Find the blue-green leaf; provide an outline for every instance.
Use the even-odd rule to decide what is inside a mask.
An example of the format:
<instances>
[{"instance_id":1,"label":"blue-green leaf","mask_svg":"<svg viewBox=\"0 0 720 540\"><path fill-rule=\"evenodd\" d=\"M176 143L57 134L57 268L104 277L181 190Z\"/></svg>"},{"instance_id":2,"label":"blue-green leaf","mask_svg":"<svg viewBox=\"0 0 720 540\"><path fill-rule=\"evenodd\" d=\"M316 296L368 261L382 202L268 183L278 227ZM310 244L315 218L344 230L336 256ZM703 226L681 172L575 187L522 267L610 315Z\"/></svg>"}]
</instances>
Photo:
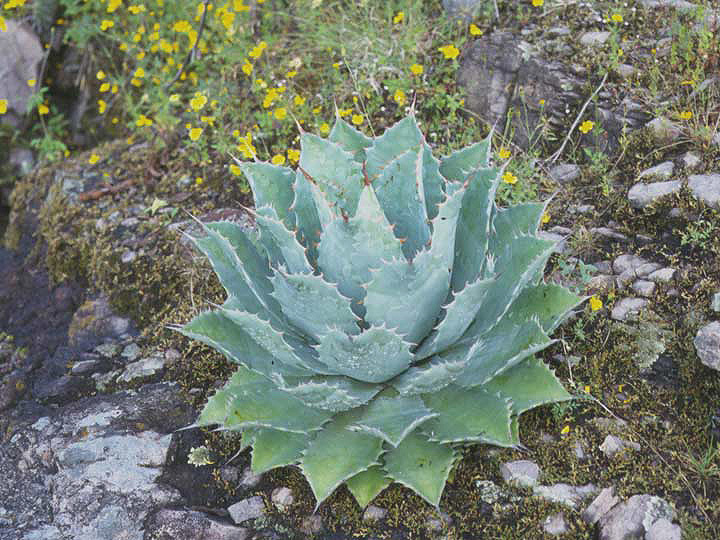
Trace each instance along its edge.
<instances>
[{"instance_id":1,"label":"blue-green leaf","mask_svg":"<svg viewBox=\"0 0 720 540\"><path fill-rule=\"evenodd\" d=\"M449 156L441 158L440 173L450 181L463 183L468 180L469 175L478 169L488 167L489 163L491 144L491 137L489 136L484 140L457 151Z\"/></svg>"},{"instance_id":2,"label":"blue-green leaf","mask_svg":"<svg viewBox=\"0 0 720 540\"><path fill-rule=\"evenodd\" d=\"M373 465L368 469L355 475L347 480L346 484L349 490L361 508L365 508L377 495L391 483L391 479L387 477L384 470L379 465Z\"/></svg>"},{"instance_id":3,"label":"blue-green leaf","mask_svg":"<svg viewBox=\"0 0 720 540\"><path fill-rule=\"evenodd\" d=\"M264 206L255 211L255 220L262 233L261 238L273 266L277 267L281 265L285 266L290 273L313 273L313 268L306 256L306 249L302 246L293 232L289 230L279 218L272 207Z\"/></svg>"},{"instance_id":4,"label":"blue-green leaf","mask_svg":"<svg viewBox=\"0 0 720 540\"><path fill-rule=\"evenodd\" d=\"M302 453L306 448L311 436L304 433L297 433L265 428L255 429L253 435L251 469L257 475L274 468L298 463L302 457Z\"/></svg>"},{"instance_id":5,"label":"blue-green leaf","mask_svg":"<svg viewBox=\"0 0 720 540\"><path fill-rule=\"evenodd\" d=\"M365 159L365 149L372 145L372 140L343 120L337 113L335 123L328 137L329 140L338 144L345 150L352 153L357 162L362 163Z\"/></svg>"},{"instance_id":6,"label":"blue-green leaf","mask_svg":"<svg viewBox=\"0 0 720 540\"><path fill-rule=\"evenodd\" d=\"M245 175L253 192L255 209L265 206L271 206L286 225L291 228L295 226L295 221L290 208L293 202L294 196L293 184L295 179L295 172L289 168L264 162L239 162L239 167Z\"/></svg>"},{"instance_id":7,"label":"blue-green leaf","mask_svg":"<svg viewBox=\"0 0 720 540\"><path fill-rule=\"evenodd\" d=\"M406 397L402 396L388 397L381 396L376 398L361 410L357 419L348 428L355 431L363 431L382 438L396 448L406 436L422 423L438 415L426 407L418 396Z\"/></svg>"}]
</instances>

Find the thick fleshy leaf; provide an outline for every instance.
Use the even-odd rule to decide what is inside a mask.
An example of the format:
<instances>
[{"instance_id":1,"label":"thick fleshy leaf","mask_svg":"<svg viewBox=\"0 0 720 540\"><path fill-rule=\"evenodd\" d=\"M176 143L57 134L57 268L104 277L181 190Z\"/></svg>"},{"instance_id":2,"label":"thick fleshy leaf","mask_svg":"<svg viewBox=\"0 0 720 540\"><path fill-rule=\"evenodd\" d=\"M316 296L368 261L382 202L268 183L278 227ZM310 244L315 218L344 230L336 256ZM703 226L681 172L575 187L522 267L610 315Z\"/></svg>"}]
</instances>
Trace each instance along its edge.
<instances>
[{"instance_id":1,"label":"thick fleshy leaf","mask_svg":"<svg viewBox=\"0 0 720 540\"><path fill-rule=\"evenodd\" d=\"M407 369L413 357L410 351L410 344L404 340L395 332L384 327L371 327L356 336L350 336L338 330L332 330L324 336L320 343L316 348L319 355L319 361L338 374L345 375L364 382L378 383L386 381Z\"/></svg>"},{"instance_id":2,"label":"thick fleshy leaf","mask_svg":"<svg viewBox=\"0 0 720 540\"><path fill-rule=\"evenodd\" d=\"M251 469L257 475L274 468L298 463L312 435L262 428L254 430Z\"/></svg>"},{"instance_id":3,"label":"thick fleshy leaf","mask_svg":"<svg viewBox=\"0 0 720 540\"><path fill-rule=\"evenodd\" d=\"M261 314L284 327L286 326L280 307L276 300L271 296L272 286L269 280L271 273L268 261L259 251L242 228L237 224L226 221L205 223L204 227L207 233L215 237L224 247L225 253L234 253L233 263L247 285L259 302L265 309Z\"/></svg>"},{"instance_id":4,"label":"thick fleshy leaf","mask_svg":"<svg viewBox=\"0 0 720 540\"><path fill-rule=\"evenodd\" d=\"M375 436L380 437L395 447L411 432L419 425L437 415L426 407L418 396L408 397L401 396L389 397L382 396L375 399L362 409L357 420L348 426L350 430L357 431L363 431Z\"/></svg>"},{"instance_id":5,"label":"thick fleshy leaf","mask_svg":"<svg viewBox=\"0 0 720 540\"><path fill-rule=\"evenodd\" d=\"M339 293L337 286L324 280L322 276L311 274L287 274L278 270L271 279L274 289L273 296L278 300L285 315L292 324L317 341L322 341L320 337L325 334L332 328L337 328L348 334L353 335L359 333L358 319L350 307L350 300Z\"/></svg>"},{"instance_id":6,"label":"thick fleshy leaf","mask_svg":"<svg viewBox=\"0 0 720 540\"><path fill-rule=\"evenodd\" d=\"M193 426L205 426L215 424L223 424L228 416L231 396L227 389L219 389L214 395L209 398L200 415Z\"/></svg>"},{"instance_id":7,"label":"thick fleshy leaf","mask_svg":"<svg viewBox=\"0 0 720 540\"><path fill-rule=\"evenodd\" d=\"M277 361L270 365L282 373L282 370L291 370L303 375L311 374L321 368L314 359L313 349L302 342L291 342L288 336L274 329L268 322L253 314L235 310L222 306L221 311L224 316L238 326L238 331L242 331Z\"/></svg>"},{"instance_id":8,"label":"thick fleshy leaf","mask_svg":"<svg viewBox=\"0 0 720 540\"><path fill-rule=\"evenodd\" d=\"M425 143L423 147L422 177L424 190L424 198L427 210L428 219L434 219L438 212L438 205L445 199L445 180L440 173L440 163L438 159L433 156L431 148Z\"/></svg>"},{"instance_id":9,"label":"thick fleshy leaf","mask_svg":"<svg viewBox=\"0 0 720 540\"><path fill-rule=\"evenodd\" d=\"M421 433L415 432L404 438L398 447L390 450L384 454L384 468L392 479L408 487L417 493L432 505L438 507L445 484L456 457L455 453L451 446L431 441Z\"/></svg>"},{"instance_id":10,"label":"thick fleshy leaf","mask_svg":"<svg viewBox=\"0 0 720 540\"><path fill-rule=\"evenodd\" d=\"M313 273L313 268L307 259L305 249L300 243L295 234L286 227L284 223L280 220L272 207L264 206L255 211L255 220L262 233L261 238L273 266L277 268L282 264L291 273Z\"/></svg>"},{"instance_id":11,"label":"thick fleshy leaf","mask_svg":"<svg viewBox=\"0 0 720 540\"><path fill-rule=\"evenodd\" d=\"M467 350L463 348L451 349L433 357L422 365L412 367L407 370L391 381L392 386L402 395L417 395L438 390L455 381L462 373L467 364Z\"/></svg>"},{"instance_id":12,"label":"thick fleshy leaf","mask_svg":"<svg viewBox=\"0 0 720 540\"><path fill-rule=\"evenodd\" d=\"M483 384L528 357L549 346L552 342L536 320L526 320L515 322L505 319L470 347L467 357L467 366L456 383L461 386L470 387Z\"/></svg>"},{"instance_id":13,"label":"thick fleshy leaf","mask_svg":"<svg viewBox=\"0 0 720 540\"><path fill-rule=\"evenodd\" d=\"M372 186L388 220L394 227L394 235L403 241L402 250L409 261L430 241L430 230L424 196L424 189L422 181L424 148L418 145L399 155L387 164L372 181Z\"/></svg>"},{"instance_id":14,"label":"thick fleshy leaf","mask_svg":"<svg viewBox=\"0 0 720 540\"><path fill-rule=\"evenodd\" d=\"M403 257L401 246L383 212L372 187L365 186L361 195L356 214L348 220L334 220L324 229L318 249L318 266L328 280L337 283L339 292L353 300L353 310L359 316L364 316L365 308L360 304L365 296L365 289L362 285L368 283L371 278L370 268L379 268L384 260Z\"/></svg>"},{"instance_id":15,"label":"thick fleshy leaf","mask_svg":"<svg viewBox=\"0 0 720 540\"><path fill-rule=\"evenodd\" d=\"M363 405L372 399L381 389L379 385L360 382L341 376L318 376L309 378L283 377L280 385L281 389L300 399L307 405L311 407L329 410L335 412L348 410Z\"/></svg>"},{"instance_id":16,"label":"thick fleshy leaf","mask_svg":"<svg viewBox=\"0 0 720 540\"><path fill-rule=\"evenodd\" d=\"M449 272L452 271L454 259L454 250L457 226L464 197L467 191L463 185L455 184L449 186L446 198L437 207L438 212L436 216L432 221L432 233L429 251L434 257L440 258L443 264L447 267Z\"/></svg>"},{"instance_id":17,"label":"thick fleshy leaf","mask_svg":"<svg viewBox=\"0 0 720 540\"><path fill-rule=\"evenodd\" d=\"M226 429L237 430L247 427L269 427L277 430L304 433L318 428L324 423L331 418L331 412L322 411L305 406L302 401L278 389L275 384L265 377L240 366L225 386L229 394L228 414L223 424ZM287 412L293 410L293 415Z\"/></svg>"},{"instance_id":18,"label":"thick fleshy leaf","mask_svg":"<svg viewBox=\"0 0 720 540\"><path fill-rule=\"evenodd\" d=\"M485 140L474 144L457 151L446 157L441 158L440 173L447 179L454 182L465 182L470 174L479 168L487 167L489 163L491 143L491 139L489 135Z\"/></svg>"},{"instance_id":19,"label":"thick fleshy leaf","mask_svg":"<svg viewBox=\"0 0 720 540\"><path fill-rule=\"evenodd\" d=\"M515 321L537 317L544 331L549 334L566 318L570 311L583 302L586 298L577 296L569 290L559 285L543 283L539 285L526 287L513 303L508 312L507 316Z\"/></svg>"},{"instance_id":20,"label":"thick fleshy leaf","mask_svg":"<svg viewBox=\"0 0 720 540\"><path fill-rule=\"evenodd\" d=\"M373 141L369 138L346 122L337 113L335 123L328 137L329 140L338 144L345 150L352 153L357 162L362 163L365 159L365 149L371 146Z\"/></svg>"},{"instance_id":21,"label":"thick fleshy leaf","mask_svg":"<svg viewBox=\"0 0 720 540\"><path fill-rule=\"evenodd\" d=\"M557 402L573 398L564 388L551 369L540 360L531 357L504 372L485 384L484 388L490 392L498 392L512 399L512 413L518 415L525 411L546 403Z\"/></svg>"},{"instance_id":22,"label":"thick fleshy leaf","mask_svg":"<svg viewBox=\"0 0 720 540\"><path fill-rule=\"evenodd\" d=\"M408 341L415 344L428 334L434 325L448 294L451 269L444 264L440 257L435 257L428 251L422 251L411 264L403 259L386 262L377 270L373 270L373 277L368 285L365 300L366 314L365 319L373 324L379 325L384 324L394 329Z\"/></svg>"},{"instance_id":23,"label":"thick fleshy leaf","mask_svg":"<svg viewBox=\"0 0 720 540\"><path fill-rule=\"evenodd\" d=\"M373 465L367 470L357 474L346 481L346 485L361 508L365 508L377 495L391 483L391 479L387 477L384 470L379 465Z\"/></svg>"},{"instance_id":24,"label":"thick fleshy leaf","mask_svg":"<svg viewBox=\"0 0 720 540\"><path fill-rule=\"evenodd\" d=\"M305 450L301 463L301 468L309 483L317 501L316 508L341 484L348 479L378 463L377 461L382 451L382 439L360 432L353 432L346 429L347 425L354 420L353 413L340 413L316 435Z\"/></svg>"},{"instance_id":25,"label":"thick fleshy leaf","mask_svg":"<svg viewBox=\"0 0 720 540\"><path fill-rule=\"evenodd\" d=\"M295 216L298 239L307 250L307 256L311 263L317 260L317 250L316 245L320 238L321 226L317 210L315 204L310 182L300 170L296 172L294 188L295 196L291 209Z\"/></svg>"},{"instance_id":26,"label":"thick fleshy leaf","mask_svg":"<svg viewBox=\"0 0 720 540\"><path fill-rule=\"evenodd\" d=\"M371 147L366 149L366 170L372 183L390 163L402 154L413 148L417 148L423 145L424 137L418 126L414 116L410 115L389 128L380 136L375 138Z\"/></svg>"},{"instance_id":27,"label":"thick fleshy leaf","mask_svg":"<svg viewBox=\"0 0 720 540\"><path fill-rule=\"evenodd\" d=\"M252 338L249 334L220 312L206 312L197 316L177 330L186 336L204 343L224 354L229 360L270 377L276 372L286 375L310 375L312 371L301 365L284 363Z\"/></svg>"},{"instance_id":28,"label":"thick fleshy leaf","mask_svg":"<svg viewBox=\"0 0 720 540\"><path fill-rule=\"evenodd\" d=\"M272 206L280 219L289 227L295 227L294 217L290 210L294 197L293 185L295 178L295 172L289 168L264 162L239 162L239 167L247 178L253 193L255 209L265 206Z\"/></svg>"},{"instance_id":29,"label":"thick fleshy leaf","mask_svg":"<svg viewBox=\"0 0 720 540\"><path fill-rule=\"evenodd\" d=\"M482 275L484 265L486 260L490 230L491 217L494 205L494 199L500 176L500 170L489 168L485 168L474 171L468 180L468 185L463 201L456 229L454 262L452 280L452 291L459 291L469 282L473 282Z\"/></svg>"},{"instance_id":30,"label":"thick fleshy leaf","mask_svg":"<svg viewBox=\"0 0 720 540\"><path fill-rule=\"evenodd\" d=\"M532 234L536 234L539 228L542 217L548 203L524 203L500 209L496 213L493 220L493 227L494 231L491 234L491 243L507 241L506 239L522 235ZM494 244L491 248L494 253L500 251Z\"/></svg>"},{"instance_id":31,"label":"thick fleshy leaf","mask_svg":"<svg viewBox=\"0 0 720 540\"><path fill-rule=\"evenodd\" d=\"M243 274L236 265L236 254L229 242L225 241L212 231L208 235L201 237L190 237L198 248L205 254L222 285L229 295L233 295L246 311L257 313L265 312L266 308L260 302L255 293L248 285Z\"/></svg>"},{"instance_id":32,"label":"thick fleshy leaf","mask_svg":"<svg viewBox=\"0 0 720 540\"><path fill-rule=\"evenodd\" d=\"M451 302L443 308L444 317L430 335L421 345L415 355L419 358L425 358L442 351L456 343L472 322L493 280L478 279L474 283L468 284L459 292L455 294Z\"/></svg>"},{"instance_id":33,"label":"thick fleshy leaf","mask_svg":"<svg viewBox=\"0 0 720 540\"><path fill-rule=\"evenodd\" d=\"M489 287L481 309L463 337L462 341L473 341L495 326L505 314L511 305L525 287L541 273L547 261L554 249L554 243L531 236L520 236L509 240L500 253L495 268L502 269Z\"/></svg>"},{"instance_id":34,"label":"thick fleshy leaf","mask_svg":"<svg viewBox=\"0 0 720 540\"><path fill-rule=\"evenodd\" d=\"M328 201L335 209L336 215L350 216L354 215L364 182L364 177L360 164L354 160L353 155L334 142L322 138L308 133L302 133L301 138L301 151L299 167L312 178L313 182L319 187Z\"/></svg>"},{"instance_id":35,"label":"thick fleshy leaf","mask_svg":"<svg viewBox=\"0 0 720 540\"><path fill-rule=\"evenodd\" d=\"M518 443L512 439L511 426L511 406L508 398L499 394L494 394L481 387L468 389L451 384L438 392L425 394L422 397L426 405L439 415L424 424L421 429L431 440L446 443L468 442L472 441L489 443L501 446L511 446Z\"/></svg>"}]
</instances>

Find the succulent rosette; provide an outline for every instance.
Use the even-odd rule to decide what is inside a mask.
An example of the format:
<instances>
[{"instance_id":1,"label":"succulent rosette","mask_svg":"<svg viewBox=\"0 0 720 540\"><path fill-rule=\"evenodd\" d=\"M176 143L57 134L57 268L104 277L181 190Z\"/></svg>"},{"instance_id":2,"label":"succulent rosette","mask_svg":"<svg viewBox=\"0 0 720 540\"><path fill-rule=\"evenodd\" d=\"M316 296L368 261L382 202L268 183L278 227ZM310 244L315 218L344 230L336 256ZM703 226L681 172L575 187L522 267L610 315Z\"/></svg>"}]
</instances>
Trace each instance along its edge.
<instances>
[{"instance_id":1,"label":"succulent rosette","mask_svg":"<svg viewBox=\"0 0 720 540\"><path fill-rule=\"evenodd\" d=\"M434 157L412 114L372 140L338 117L328 139L302 132L298 170L262 162L238 163L254 191L256 228L251 230L227 221L207 223L193 242L207 257L228 294L225 303L192 319L177 330L218 350L239 367L229 381L210 398L195 425L242 432L243 446L252 446L252 468L257 473L285 465L299 465L319 504L344 482L362 508L392 482L400 482L437 507L447 479L463 445L485 443L507 447L518 445L518 416L529 408L570 398L553 372L534 355L552 343L549 335L582 299L561 286L544 283L543 270L555 244L537 235L545 203L529 203L500 208L494 202L502 171L490 165L490 138L439 159Z\"/></svg>"}]
</instances>

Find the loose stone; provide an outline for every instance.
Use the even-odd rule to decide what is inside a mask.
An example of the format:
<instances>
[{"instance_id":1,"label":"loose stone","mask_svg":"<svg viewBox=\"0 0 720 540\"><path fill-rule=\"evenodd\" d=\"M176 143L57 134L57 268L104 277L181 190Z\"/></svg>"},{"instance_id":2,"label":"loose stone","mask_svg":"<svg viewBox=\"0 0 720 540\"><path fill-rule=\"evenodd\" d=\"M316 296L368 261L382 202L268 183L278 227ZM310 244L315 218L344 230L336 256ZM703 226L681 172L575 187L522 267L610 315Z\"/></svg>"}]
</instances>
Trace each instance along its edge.
<instances>
[{"instance_id":1,"label":"loose stone","mask_svg":"<svg viewBox=\"0 0 720 540\"><path fill-rule=\"evenodd\" d=\"M633 283L632 288L638 295L645 297L651 297L655 290L656 284L651 281L642 280L638 280Z\"/></svg>"},{"instance_id":2,"label":"loose stone","mask_svg":"<svg viewBox=\"0 0 720 540\"><path fill-rule=\"evenodd\" d=\"M594 524L612 508L620 502L620 499L614 495L614 487L612 486L603 489L600 493L582 513L581 518L586 522L590 524Z\"/></svg>"},{"instance_id":3,"label":"loose stone","mask_svg":"<svg viewBox=\"0 0 720 540\"><path fill-rule=\"evenodd\" d=\"M607 435L603 442L598 448L609 458L612 458L620 452L626 449L640 450L640 444L622 439L613 435Z\"/></svg>"},{"instance_id":4,"label":"loose stone","mask_svg":"<svg viewBox=\"0 0 720 540\"><path fill-rule=\"evenodd\" d=\"M652 178L667 179L671 177L674 171L674 165L672 161L667 161L644 170L639 174L638 179L643 178Z\"/></svg>"},{"instance_id":5,"label":"loose stone","mask_svg":"<svg viewBox=\"0 0 720 540\"><path fill-rule=\"evenodd\" d=\"M622 321L626 320L630 315L639 313L648 303L646 299L630 297L621 299L618 303L616 303L611 312L611 318L615 320Z\"/></svg>"},{"instance_id":6,"label":"loose stone","mask_svg":"<svg viewBox=\"0 0 720 540\"><path fill-rule=\"evenodd\" d=\"M682 184L678 179L673 181L657 182L649 184L637 183L628 191L628 198L632 206L636 208L644 208L656 202L660 199L666 196L680 191Z\"/></svg>"},{"instance_id":7,"label":"loose stone","mask_svg":"<svg viewBox=\"0 0 720 540\"><path fill-rule=\"evenodd\" d=\"M279 510L283 511L290 507L294 502L294 497L291 489L284 487L279 487L274 489L271 495L271 499L273 503Z\"/></svg>"},{"instance_id":8,"label":"loose stone","mask_svg":"<svg viewBox=\"0 0 720 540\"><path fill-rule=\"evenodd\" d=\"M715 321L701 328L698 332L693 342L698 356L703 364L713 369L720 371L720 321Z\"/></svg>"},{"instance_id":9,"label":"loose stone","mask_svg":"<svg viewBox=\"0 0 720 540\"><path fill-rule=\"evenodd\" d=\"M688 187L696 198L708 205L715 208L720 208L720 174L709 174L707 175L691 175L688 179Z\"/></svg>"},{"instance_id":10,"label":"loose stone","mask_svg":"<svg viewBox=\"0 0 720 540\"><path fill-rule=\"evenodd\" d=\"M385 518L387 514L387 510L373 505L369 505L366 509L363 515L363 522L376 522L381 520Z\"/></svg>"},{"instance_id":11,"label":"loose stone","mask_svg":"<svg viewBox=\"0 0 720 540\"><path fill-rule=\"evenodd\" d=\"M547 517L543 524L543 530L547 533L554 536L564 534L568 531L565 519L564 513L561 512Z\"/></svg>"},{"instance_id":12,"label":"loose stone","mask_svg":"<svg viewBox=\"0 0 720 540\"><path fill-rule=\"evenodd\" d=\"M519 460L505 463L500 466L500 471L502 476L506 483L524 487L531 487L536 485L540 473L540 469L537 464L529 460Z\"/></svg>"},{"instance_id":13,"label":"loose stone","mask_svg":"<svg viewBox=\"0 0 720 540\"><path fill-rule=\"evenodd\" d=\"M254 496L240 501L227 508L233 521L237 524L241 524L247 521L261 517L265 514L265 509L262 497L258 496Z\"/></svg>"}]
</instances>

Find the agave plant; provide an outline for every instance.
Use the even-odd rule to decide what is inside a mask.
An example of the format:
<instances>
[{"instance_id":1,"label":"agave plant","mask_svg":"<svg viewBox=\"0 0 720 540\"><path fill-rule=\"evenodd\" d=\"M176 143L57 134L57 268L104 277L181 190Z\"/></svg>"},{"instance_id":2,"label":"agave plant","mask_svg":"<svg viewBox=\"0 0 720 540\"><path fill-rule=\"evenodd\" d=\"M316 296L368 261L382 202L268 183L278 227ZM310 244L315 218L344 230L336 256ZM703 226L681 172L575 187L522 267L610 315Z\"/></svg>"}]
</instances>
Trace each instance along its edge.
<instances>
[{"instance_id":1,"label":"agave plant","mask_svg":"<svg viewBox=\"0 0 720 540\"><path fill-rule=\"evenodd\" d=\"M546 205L534 202L501 209L493 202L502 171L490 165L490 138L438 160L432 154L412 114L372 140L338 118L328 139L302 132L298 171L262 162L239 163L254 193L256 229L250 231L228 221L203 223L204 235L192 238L211 263L228 295L223 305L199 315L177 330L218 350L239 367L229 381L210 398L195 425L242 432L243 447L252 446L251 468L257 473L288 464L298 464L310 484L318 505L344 482L362 508L393 480L410 488L436 507L462 445L484 443L508 447L519 445L518 415L531 408L570 397L552 371L533 355L553 342L548 336L582 299L562 287L543 282L543 269L555 245L536 234Z\"/></svg>"}]
</instances>

